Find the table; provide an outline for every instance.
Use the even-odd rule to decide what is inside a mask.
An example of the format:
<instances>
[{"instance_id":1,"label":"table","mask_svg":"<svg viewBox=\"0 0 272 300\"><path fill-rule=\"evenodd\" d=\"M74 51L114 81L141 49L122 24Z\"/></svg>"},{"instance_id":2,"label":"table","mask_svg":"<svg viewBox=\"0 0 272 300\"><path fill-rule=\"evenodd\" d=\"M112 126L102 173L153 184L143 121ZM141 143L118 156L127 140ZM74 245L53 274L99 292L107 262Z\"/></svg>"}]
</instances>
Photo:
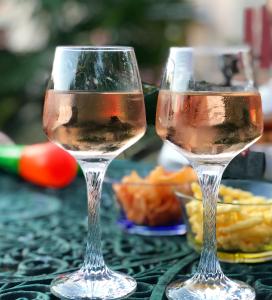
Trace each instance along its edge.
<instances>
[{"instance_id":1,"label":"table","mask_svg":"<svg viewBox=\"0 0 272 300\"><path fill-rule=\"evenodd\" d=\"M49 287L51 280L58 274L77 269L83 261L84 241L86 235L86 194L84 180L80 175L75 182L67 188L60 190L41 189L33 186L13 176L0 172L0 300L22 299L43 300L56 299L50 292ZM174 279L187 278L196 269L199 257L187 244L185 236L165 237L145 237L127 234L121 231L116 224L118 213L114 205L110 184L104 184L101 218L103 235L103 249L105 260L112 269L124 272L135 277L138 283L137 291L128 299L132 300L141 299L161 300L166 299L164 293L166 285ZM232 278L245 281L255 287L257 294L257 300L272 299L272 262L259 264L234 264L222 263L223 271ZM112 164L109 170L111 174L118 174L125 165L117 161Z\"/></svg>"}]
</instances>

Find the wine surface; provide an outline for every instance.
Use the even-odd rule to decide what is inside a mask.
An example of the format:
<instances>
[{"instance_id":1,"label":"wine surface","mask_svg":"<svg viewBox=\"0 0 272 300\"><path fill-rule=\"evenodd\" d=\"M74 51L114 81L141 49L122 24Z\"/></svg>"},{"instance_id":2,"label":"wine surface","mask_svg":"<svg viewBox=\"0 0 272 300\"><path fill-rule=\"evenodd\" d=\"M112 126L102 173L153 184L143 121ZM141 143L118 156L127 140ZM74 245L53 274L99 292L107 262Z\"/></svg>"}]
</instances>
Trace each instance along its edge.
<instances>
[{"instance_id":1,"label":"wine surface","mask_svg":"<svg viewBox=\"0 0 272 300\"><path fill-rule=\"evenodd\" d=\"M48 90L46 94L44 106L43 123L44 130L50 140L60 145L68 151L72 151L75 156L77 152L88 152L89 155L98 156L117 154L133 144L143 136L146 127L145 112L143 96L141 93L111 93L75 92L61 92L52 90Z\"/></svg>"},{"instance_id":2,"label":"wine surface","mask_svg":"<svg viewBox=\"0 0 272 300\"><path fill-rule=\"evenodd\" d=\"M260 95L256 92L228 92L224 93L206 92L200 92L180 93L161 90L159 93L156 120L156 130L159 136L164 139L177 146L182 153L190 159L202 159L207 160L214 159L215 155L220 161L239 153L257 140L262 135L263 125L261 102Z\"/></svg>"}]
</instances>

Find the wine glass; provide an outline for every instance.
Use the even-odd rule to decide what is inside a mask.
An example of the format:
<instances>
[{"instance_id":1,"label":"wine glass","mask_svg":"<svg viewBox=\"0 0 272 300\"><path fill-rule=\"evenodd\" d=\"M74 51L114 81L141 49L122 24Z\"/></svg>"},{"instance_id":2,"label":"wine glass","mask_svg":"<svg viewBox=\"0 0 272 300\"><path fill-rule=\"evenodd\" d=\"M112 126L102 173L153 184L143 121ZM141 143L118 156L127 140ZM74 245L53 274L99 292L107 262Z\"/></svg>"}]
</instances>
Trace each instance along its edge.
<instances>
[{"instance_id":1,"label":"wine glass","mask_svg":"<svg viewBox=\"0 0 272 300\"><path fill-rule=\"evenodd\" d=\"M46 92L43 115L43 127L48 138L75 157L83 172L87 183L88 205L88 231L86 252L82 267L74 273L61 275L52 281L51 292L58 297L69 299L119 299L132 293L136 288L136 281L129 276L111 270L105 265L101 249L101 235L99 221L99 210L102 184L105 172L109 164L116 156L139 140L145 133L146 125L144 99L137 63L133 48L112 46L104 47L78 46L80 47L56 47L51 79Z\"/></svg>"},{"instance_id":2,"label":"wine glass","mask_svg":"<svg viewBox=\"0 0 272 300\"><path fill-rule=\"evenodd\" d=\"M156 121L156 131L161 138L175 147L183 155L187 158L197 174L203 195L203 247L197 272L187 281L177 281L170 284L166 290L166 294L169 299L181 299L194 300L198 299L213 300L255 299L255 292L251 287L241 281L232 281L223 274L217 258L216 247L216 208L219 187L223 171L231 160L239 153L247 148L260 138L263 128L263 124L260 95L254 87L251 66L251 58L249 48L245 47L221 48L171 48L167 63L158 98Z\"/></svg>"}]
</instances>

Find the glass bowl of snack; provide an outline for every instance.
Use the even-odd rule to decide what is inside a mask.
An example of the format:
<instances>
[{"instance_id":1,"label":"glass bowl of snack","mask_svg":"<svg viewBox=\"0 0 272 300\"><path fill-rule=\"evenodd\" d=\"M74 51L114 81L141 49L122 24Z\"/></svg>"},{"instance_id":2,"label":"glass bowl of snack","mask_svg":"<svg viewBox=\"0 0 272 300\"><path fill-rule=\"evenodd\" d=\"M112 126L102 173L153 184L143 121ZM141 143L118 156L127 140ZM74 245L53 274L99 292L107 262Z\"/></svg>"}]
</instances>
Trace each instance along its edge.
<instances>
[{"instance_id":1,"label":"glass bowl of snack","mask_svg":"<svg viewBox=\"0 0 272 300\"><path fill-rule=\"evenodd\" d=\"M216 229L218 256L221 261L243 263L252 263L268 261L272 259L272 183L262 181L229 179L230 180L223 180L220 189L217 207ZM192 194L187 194L177 191L176 194L181 201L183 210L183 214L187 228L187 237L188 243L199 253L202 246L203 236L203 231L202 227L203 221L202 195L198 183L192 183L191 188Z\"/></svg>"},{"instance_id":2,"label":"glass bowl of snack","mask_svg":"<svg viewBox=\"0 0 272 300\"><path fill-rule=\"evenodd\" d=\"M195 173L191 167L185 167L175 172L166 170L160 166L144 166L140 164L130 170L126 169L125 175L119 173L118 177L114 171L115 178L106 177L106 182L111 184L113 195L120 209L118 221L119 226L127 232L135 234L155 236L186 234L186 227L183 220L180 202L175 194L176 189L189 195L191 188L191 183L197 180Z\"/></svg>"}]
</instances>

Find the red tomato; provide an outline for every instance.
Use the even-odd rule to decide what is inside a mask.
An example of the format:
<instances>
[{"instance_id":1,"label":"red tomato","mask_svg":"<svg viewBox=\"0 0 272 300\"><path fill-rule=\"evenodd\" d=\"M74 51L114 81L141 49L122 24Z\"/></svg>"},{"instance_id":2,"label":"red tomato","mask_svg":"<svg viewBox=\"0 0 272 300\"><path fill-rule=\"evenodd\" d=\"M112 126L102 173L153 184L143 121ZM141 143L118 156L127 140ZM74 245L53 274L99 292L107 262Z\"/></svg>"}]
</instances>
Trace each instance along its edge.
<instances>
[{"instance_id":1,"label":"red tomato","mask_svg":"<svg viewBox=\"0 0 272 300\"><path fill-rule=\"evenodd\" d=\"M26 146L23 150L19 164L19 174L25 179L35 184L46 187L60 188L69 185L74 179L77 173L78 168L76 160L68 153L54 144L48 142L46 143L38 144Z\"/></svg>"}]
</instances>

